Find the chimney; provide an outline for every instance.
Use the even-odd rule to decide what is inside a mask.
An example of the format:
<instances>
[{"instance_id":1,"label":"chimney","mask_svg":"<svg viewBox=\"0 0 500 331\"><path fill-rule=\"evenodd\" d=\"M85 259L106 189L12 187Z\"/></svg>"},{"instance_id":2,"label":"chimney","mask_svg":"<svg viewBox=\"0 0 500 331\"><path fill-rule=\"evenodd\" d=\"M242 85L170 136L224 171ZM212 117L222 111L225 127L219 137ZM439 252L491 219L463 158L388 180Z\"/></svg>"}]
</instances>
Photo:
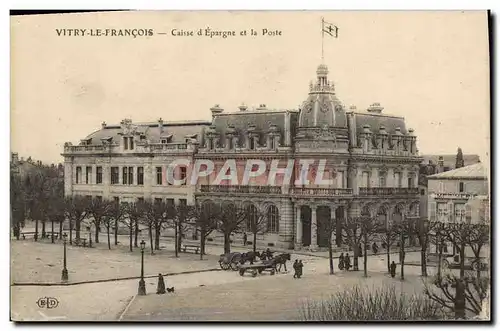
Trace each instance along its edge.
<instances>
[{"instance_id":1,"label":"chimney","mask_svg":"<svg viewBox=\"0 0 500 331\"><path fill-rule=\"evenodd\" d=\"M240 111L245 111L249 108L243 103L241 103L243 104L238 107Z\"/></svg>"},{"instance_id":2,"label":"chimney","mask_svg":"<svg viewBox=\"0 0 500 331\"><path fill-rule=\"evenodd\" d=\"M370 105L370 107L368 107L367 111L371 113L380 114L384 108L384 107L381 106L380 103L377 102Z\"/></svg>"},{"instance_id":3,"label":"chimney","mask_svg":"<svg viewBox=\"0 0 500 331\"><path fill-rule=\"evenodd\" d=\"M158 122L158 126L161 134L163 131L163 125L164 123L162 118L159 118Z\"/></svg>"},{"instance_id":4,"label":"chimney","mask_svg":"<svg viewBox=\"0 0 500 331\"><path fill-rule=\"evenodd\" d=\"M357 109L358 108L354 105L351 105L349 109L352 111L356 111Z\"/></svg>"},{"instance_id":5,"label":"chimney","mask_svg":"<svg viewBox=\"0 0 500 331\"><path fill-rule=\"evenodd\" d=\"M256 109L259 110L267 110L267 108L265 104L260 104L258 108Z\"/></svg>"},{"instance_id":6,"label":"chimney","mask_svg":"<svg viewBox=\"0 0 500 331\"><path fill-rule=\"evenodd\" d=\"M101 124L101 128L104 129L105 129L107 124L106 123L104 120Z\"/></svg>"},{"instance_id":7,"label":"chimney","mask_svg":"<svg viewBox=\"0 0 500 331\"><path fill-rule=\"evenodd\" d=\"M220 104L217 104L215 105L211 108L210 108L212 115L212 117L214 117L219 114L223 112L224 110L218 105Z\"/></svg>"},{"instance_id":8,"label":"chimney","mask_svg":"<svg viewBox=\"0 0 500 331\"><path fill-rule=\"evenodd\" d=\"M11 154L12 162L17 164L19 160L18 153L13 153Z\"/></svg>"}]
</instances>

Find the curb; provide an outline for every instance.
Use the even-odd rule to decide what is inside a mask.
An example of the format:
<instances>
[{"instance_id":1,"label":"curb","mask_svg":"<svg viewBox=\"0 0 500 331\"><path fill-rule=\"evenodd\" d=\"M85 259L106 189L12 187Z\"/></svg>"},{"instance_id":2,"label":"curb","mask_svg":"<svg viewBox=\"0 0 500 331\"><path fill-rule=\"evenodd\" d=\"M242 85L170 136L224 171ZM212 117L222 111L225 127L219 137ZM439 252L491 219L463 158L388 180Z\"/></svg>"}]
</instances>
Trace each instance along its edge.
<instances>
[{"instance_id":1,"label":"curb","mask_svg":"<svg viewBox=\"0 0 500 331\"><path fill-rule=\"evenodd\" d=\"M116 278L110 279L106 279L86 281L74 282L64 283L60 282L56 283L57 282L51 283L31 283L33 282L19 283L15 282L10 285L13 286L67 286L87 284L96 283L110 282L127 280L140 279L141 277L135 276L130 277ZM198 273L214 271L220 271L223 269L217 268L207 269L191 271L187 271L175 273L169 273L161 274L164 276L170 276L186 274ZM159 277L156 275L149 276L144 276L144 278L154 278Z\"/></svg>"},{"instance_id":2,"label":"curb","mask_svg":"<svg viewBox=\"0 0 500 331\"><path fill-rule=\"evenodd\" d=\"M136 295L132 296L125 308L121 313L118 318L118 321L122 321L122 320L124 316L128 311L130 307L136 298L137 297L137 293Z\"/></svg>"}]
</instances>

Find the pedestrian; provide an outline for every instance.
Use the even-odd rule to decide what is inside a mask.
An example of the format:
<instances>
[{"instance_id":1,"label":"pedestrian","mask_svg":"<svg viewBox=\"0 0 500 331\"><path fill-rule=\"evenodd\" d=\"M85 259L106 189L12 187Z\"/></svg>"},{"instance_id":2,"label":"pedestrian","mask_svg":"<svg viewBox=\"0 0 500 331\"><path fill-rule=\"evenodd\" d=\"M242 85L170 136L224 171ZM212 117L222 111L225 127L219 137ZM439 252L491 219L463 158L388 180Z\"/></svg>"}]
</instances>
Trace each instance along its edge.
<instances>
[{"instance_id":1,"label":"pedestrian","mask_svg":"<svg viewBox=\"0 0 500 331\"><path fill-rule=\"evenodd\" d=\"M393 260L390 266L390 273L392 278L394 278L396 274L396 265L394 261Z\"/></svg>"},{"instance_id":2,"label":"pedestrian","mask_svg":"<svg viewBox=\"0 0 500 331\"><path fill-rule=\"evenodd\" d=\"M158 278L158 282L156 294L165 294L166 292L165 288L165 284L164 279L161 273L159 273Z\"/></svg>"},{"instance_id":3,"label":"pedestrian","mask_svg":"<svg viewBox=\"0 0 500 331\"><path fill-rule=\"evenodd\" d=\"M248 234L244 233L243 238L243 245L246 246L247 244L247 235Z\"/></svg>"},{"instance_id":4,"label":"pedestrian","mask_svg":"<svg viewBox=\"0 0 500 331\"><path fill-rule=\"evenodd\" d=\"M377 254L378 250L378 245L374 242L372 245L372 250L373 254Z\"/></svg>"},{"instance_id":5,"label":"pedestrian","mask_svg":"<svg viewBox=\"0 0 500 331\"><path fill-rule=\"evenodd\" d=\"M347 252L344 258L344 265L347 271L348 270L349 270L351 266L349 254Z\"/></svg>"},{"instance_id":6,"label":"pedestrian","mask_svg":"<svg viewBox=\"0 0 500 331\"><path fill-rule=\"evenodd\" d=\"M339 270L343 270L344 268L344 254L343 251L339 257L339 262L338 266Z\"/></svg>"},{"instance_id":7,"label":"pedestrian","mask_svg":"<svg viewBox=\"0 0 500 331\"><path fill-rule=\"evenodd\" d=\"M361 245L359 243L358 247L359 257L363 257L363 253Z\"/></svg>"},{"instance_id":8,"label":"pedestrian","mask_svg":"<svg viewBox=\"0 0 500 331\"><path fill-rule=\"evenodd\" d=\"M302 260L299 260L297 267L298 267L298 278L302 278L301 277L303 273L303 265Z\"/></svg>"},{"instance_id":9,"label":"pedestrian","mask_svg":"<svg viewBox=\"0 0 500 331\"><path fill-rule=\"evenodd\" d=\"M293 264L294 273L293 278L297 278L298 274L298 260L296 259Z\"/></svg>"}]
</instances>

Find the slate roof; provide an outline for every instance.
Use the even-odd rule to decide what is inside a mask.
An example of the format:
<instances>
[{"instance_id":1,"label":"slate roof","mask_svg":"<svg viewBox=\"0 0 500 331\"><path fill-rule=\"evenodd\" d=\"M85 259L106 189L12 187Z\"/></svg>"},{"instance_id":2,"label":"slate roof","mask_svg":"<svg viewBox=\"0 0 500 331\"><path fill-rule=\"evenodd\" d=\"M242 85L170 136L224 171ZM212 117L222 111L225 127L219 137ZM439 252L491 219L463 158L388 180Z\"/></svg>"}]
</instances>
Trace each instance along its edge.
<instances>
[{"instance_id":1,"label":"slate roof","mask_svg":"<svg viewBox=\"0 0 500 331\"><path fill-rule=\"evenodd\" d=\"M477 163L472 165L471 165L452 170L432 175L427 177L429 179L455 179L453 178L460 179L482 179L487 180L487 173L486 169L482 163Z\"/></svg>"},{"instance_id":2,"label":"slate roof","mask_svg":"<svg viewBox=\"0 0 500 331\"><path fill-rule=\"evenodd\" d=\"M189 121L187 122L163 122L163 131L160 133L159 123L131 123L135 126L137 126L137 132L144 133L149 143L160 143L161 141L160 137L172 135L170 142L175 143L184 143L187 136L197 135L196 139L201 144L203 144L204 136L204 131L212 123L204 121ZM101 139L106 138L112 138L112 142L117 143L123 128L119 125L107 125L106 127L91 134L86 137L85 140L90 139L90 145L101 145L102 143Z\"/></svg>"},{"instance_id":3,"label":"slate roof","mask_svg":"<svg viewBox=\"0 0 500 331\"><path fill-rule=\"evenodd\" d=\"M367 113L355 112L354 114L356 130L356 135L363 131L363 125L369 125L371 133L378 133L381 126L384 126L387 133L390 134L394 134L397 127L399 127L403 135L409 134L406 128L405 122L403 117L399 117L388 115L365 112Z\"/></svg>"},{"instance_id":4,"label":"slate roof","mask_svg":"<svg viewBox=\"0 0 500 331\"><path fill-rule=\"evenodd\" d=\"M229 125L233 125L235 133L238 137L238 143L241 147L245 142L245 134L250 124L255 125L255 130L259 135L259 143L261 146L267 143L267 134L270 129L270 124L276 125L277 130L281 135L280 144L284 146L285 118L286 110L264 110L258 111L245 111L230 113L222 113L215 116L213 123L215 127L215 130L221 138L225 137ZM296 111L290 111L292 138L295 134L294 129L294 123L296 123L298 114ZM226 143L222 142L222 146Z\"/></svg>"}]
</instances>

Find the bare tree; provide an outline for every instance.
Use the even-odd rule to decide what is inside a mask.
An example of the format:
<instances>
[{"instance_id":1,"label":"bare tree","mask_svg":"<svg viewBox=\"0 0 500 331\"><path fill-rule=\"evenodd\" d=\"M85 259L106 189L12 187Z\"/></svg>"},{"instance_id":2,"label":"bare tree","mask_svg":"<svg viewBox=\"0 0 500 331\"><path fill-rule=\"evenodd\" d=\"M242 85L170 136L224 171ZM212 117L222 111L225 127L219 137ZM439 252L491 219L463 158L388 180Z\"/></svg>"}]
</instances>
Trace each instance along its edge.
<instances>
[{"instance_id":1,"label":"bare tree","mask_svg":"<svg viewBox=\"0 0 500 331\"><path fill-rule=\"evenodd\" d=\"M54 243L54 223L59 223L59 238L62 233L62 225L66 218L66 207L67 209L66 201L63 196L55 196L51 201L50 206L49 204L48 212L47 216L51 223L51 242Z\"/></svg>"},{"instance_id":2,"label":"bare tree","mask_svg":"<svg viewBox=\"0 0 500 331\"><path fill-rule=\"evenodd\" d=\"M381 240L386 249L387 271L389 274L390 272L390 265L391 261L390 258L391 248L394 243L398 240L398 232L394 225L392 221L390 221L385 224L381 224L379 228L379 232L381 235Z\"/></svg>"},{"instance_id":3,"label":"bare tree","mask_svg":"<svg viewBox=\"0 0 500 331\"><path fill-rule=\"evenodd\" d=\"M267 212L262 210L258 209L253 205L248 205L244 206L245 210L244 209L245 222L245 226L246 230L250 230L253 236L253 252L256 252L257 235L263 233L267 230L268 220L267 216Z\"/></svg>"},{"instance_id":4,"label":"bare tree","mask_svg":"<svg viewBox=\"0 0 500 331\"><path fill-rule=\"evenodd\" d=\"M164 201L160 200L146 200L139 203L140 208L144 216L142 219L142 223L147 227L150 240L151 254L153 255L155 249L159 251L159 242L162 228L167 219L167 205Z\"/></svg>"},{"instance_id":5,"label":"bare tree","mask_svg":"<svg viewBox=\"0 0 500 331\"><path fill-rule=\"evenodd\" d=\"M367 254L367 250L369 243L373 241L373 236L377 233L380 227L378 223L378 219L373 217L360 216L359 220L361 223L361 240L363 251L364 277L368 277L367 270L367 261L368 257Z\"/></svg>"},{"instance_id":6,"label":"bare tree","mask_svg":"<svg viewBox=\"0 0 500 331\"><path fill-rule=\"evenodd\" d=\"M19 241L22 226L23 226L25 221L26 215L26 202L25 192L21 183L21 179L12 172L11 171L10 178L10 195L11 217L11 226L13 230L15 236Z\"/></svg>"},{"instance_id":7,"label":"bare tree","mask_svg":"<svg viewBox=\"0 0 500 331\"><path fill-rule=\"evenodd\" d=\"M118 239L117 239L119 227L120 222L124 219L127 211L127 207L128 203L121 202L117 201L112 201L111 206L108 211L107 218L108 219L113 222L112 226L114 229L114 241L115 247L118 243ZM110 250L110 238L109 227L107 227L108 244Z\"/></svg>"},{"instance_id":8,"label":"bare tree","mask_svg":"<svg viewBox=\"0 0 500 331\"><path fill-rule=\"evenodd\" d=\"M405 248L406 239L410 238L410 236L414 233L415 225L414 226L415 219L402 217L400 221L394 223L395 228L399 237L400 252L399 257L400 255L401 275L401 280L404 280L404 275L405 257L406 253Z\"/></svg>"},{"instance_id":9,"label":"bare tree","mask_svg":"<svg viewBox=\"0 0 500 331\"><path fill-rule=\"evenodd\" d=\"M133 250L133 243L134 231L137 236L138 230L137 232L139 222L142 218L143 214L140 207L138 203L127 203L126 217L122 218L122 223L128 228L129 232L129 249L131 253Z\"/></svg>"},{"instance_id":10,"label":"bare tree","mask_svg":"<svg viewBox=\"0 0 500 331\"><path fill-rule=\"evenodd\" d=\"M177 257L179 252L181 248L183 236L187 231L190 211L190 206L188 206L185 200L179 200L181 201L178 205L172 204L167 204L167 217L171 222L170 226L174 228L175 256Z\"/></svg>"},{"instance_id":11,"label":"bare tree","mask_svg":"<svg viewBox=\"0 0 500 331\"><path fill-rule=\"evenodd\" d=\"M103 219L109 215L110 210L112 207L112 202L108 200L103 200L101 196L96 196L91 199L88 203L86 209L90 217L90 214L93 218L92 222L94 223L95 229L95 242L99 244L99 234L100 228L103 222Z\"/></svg>"},{"instance_id":12,"label":"bare tree","mask_svg":"<svg viewBox=\"0 0 500 331\"><path fill-rule=\"evenodd\" d=\"M418 236L419 242L421 249L421 274L424 278L428 276L427 269L427 251L429 247L430 235L433 229L434 223L430 223L425 219L420 219L418 230Z\"/></svg>"},{"instance_id":13,"label":"bare tree","mask_svg":"<svg viewBox=\"0 0 500 331\"><path fill-rule=\"evenodd\" d=\"M223 233L224 237L224 253L230 253L230 238L232 234L240 230L243 223L247 217L246 214L246 209L241 206L237 206L232 203L224 203L220 205L220 212L216 214L218 214L218 229Z\"/></svg>"},{"instance_id":14,"label":"bare tree","mask_svg":"<svg viewBox=\"0 0 500 331\"><path fill-rule=\"evenodd\" d=\"M76 227L75 232L76 239L79 240L80 238L80 227L81 223L88 215L89 209L92 205L92 201L94 201L78 195L73 196L66 198L66 215L69 221L70 238L69 239L71 245L72 241L72 237L73 225ZM96 242L98 242L98 238L96 235Z\"/></svg>"},{"instance_id":15,"label":"bare tree","mask_svg":"<svg viewBox=\"0 0 500 331\"><path fill-rule=\"evenodd\" d=\"M195 227L196 231L200 232L200 260L202 260L205 253L206 238L217 228L219 217L220 208L212 202L205 202L207 203L197 204L189 209L189 213L188 218L191 224Z\"/></svg>"},{"instance_id":16,"label":"bare tree","mask_svg":"<svg viewBox=\"0 0 500 331\"><path fill-rule=\"evenodd\" d=\"M348 217L344 219L342 226L343 236L348 244L353 250L354 254L353 261L353 270L358 271L359 269L358 258L360 253L359 249L363 234L362 229L362 217Z\"/></svg>"},{"instance_id":17,"label":"bare tree","mask_svg":"<svg viewBox=\"0 0 500 331\"><path fill-rule=\"evenodd\" d=\"M480 250L489 240L489 230L480 224L460 223L448 223L443 226L443 232L447 238L457 250L459 257L459 274L458 276L450 272L444 275L440 274L433 280L434 289L426 285L425 293L433 300L445 307L453 311L456 319L464 319L467 311L477 315L481 312L483 303L486 298L490 282L490 278L487 272L482 275L480 265L476 270L476 274L472 273L466 276L465 253L465 248L472 243L476 247L471 246L475 256L479 257ZM434 288L438 290L436 294Z\"/></svg>"}]
</instances>

